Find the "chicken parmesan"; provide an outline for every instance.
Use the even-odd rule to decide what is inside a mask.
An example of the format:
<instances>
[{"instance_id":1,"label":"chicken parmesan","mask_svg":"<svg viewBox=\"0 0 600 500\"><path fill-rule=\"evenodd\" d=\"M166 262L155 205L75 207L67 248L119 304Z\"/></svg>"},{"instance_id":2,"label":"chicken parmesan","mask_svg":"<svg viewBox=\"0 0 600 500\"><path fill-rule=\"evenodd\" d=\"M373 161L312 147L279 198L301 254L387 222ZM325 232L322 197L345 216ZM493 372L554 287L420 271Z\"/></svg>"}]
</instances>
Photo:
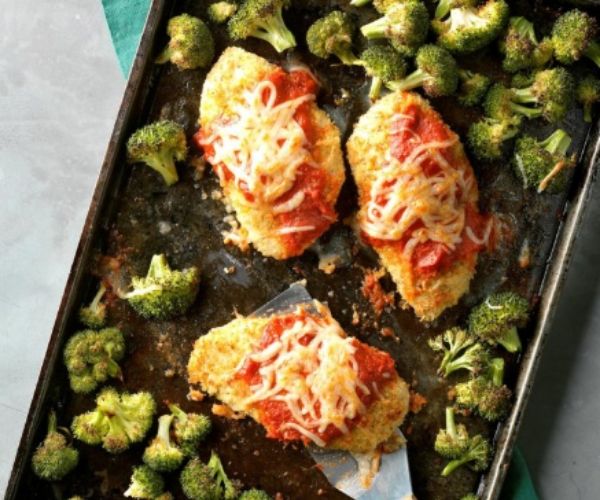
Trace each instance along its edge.
<instances>
[{"instance_id":1,"label":"chicken parmesan","mask_svg":"<svg viewBox=\"0 0 600 500\"><path fill-rule=\"evenodd\" d=\"M298 306L296 310L267 317L240 317L223 326L212 330L197 340L188 364L189 383L200 385L203 391L219 399L235 412L250 416L265 428L267 437L283 441L300 441L323 447L361 453L371 452L393 439L395 431L402 422L408 410L409 396L407 385L398 375L390 355L346 335L325 306L315 301L312 306Z\"/></svg>"},{"instance_id":2,"label":"chicken parmesan","mask_svg":"<svg viewBox=\"0 0 600 500\"><path fill-rule=\"evenodd\" d=\"M395 92L378 101L357 123L347 145L348 157L359 192L358 223L362 239L374 248L395 282L402 297L422 320L433 320L445 309L456 304L468 288L475 271L478 254L489 242L493 228L491 218L482 216L478 208L478 190L473 171L458 137L424 99L413 93Z\"/></svg>"},{"instance_id":3,"label":"chicken parmesan","mask_svg":"<svg viewBox=\"0 0 600 500\"><path fill-rule=\"evenodd\" d=\"M233 208L244 236L262 254L279 259L284 259L302 254L337 218L334 206L344 180L344 169L338 130L325 113L316 106L315 98L318 88L315 78L305 68L286 71L260 57L236 47L227 48L207 76L202 91L200 109L200 129L194 138L219 178L226 200Z\"/></svg>"}]
</instances>

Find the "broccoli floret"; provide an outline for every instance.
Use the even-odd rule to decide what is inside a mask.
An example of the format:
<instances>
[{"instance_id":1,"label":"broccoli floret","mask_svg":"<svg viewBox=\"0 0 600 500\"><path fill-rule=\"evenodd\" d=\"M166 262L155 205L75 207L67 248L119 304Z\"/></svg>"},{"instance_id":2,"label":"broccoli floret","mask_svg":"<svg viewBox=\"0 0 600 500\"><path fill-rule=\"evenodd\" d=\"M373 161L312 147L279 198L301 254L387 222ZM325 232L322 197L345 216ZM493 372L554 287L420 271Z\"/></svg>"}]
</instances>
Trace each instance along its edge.
<instances>
[{"instance_id":1,"label":"broccoli floret","mask_svg":"<svg viewBox=\"0 0 600 500\"><path fill-rule=\"evenodd\" d=\"M508 351L513 353L521 350L521 344L517 329L524 326L527 322L529 305L526 299L513 292L493 293L483 302L471 311L468 320L468 327L470 333L493 345L500 344Z\"/></svg>"},{"instance_id":2,"label":"broccoli floret","mask_svg":"<svg viewBox=\"0 0 600 500\"><path fill-rule=\"evenodd\" d=\"M575 157L566 155L571 143L571 138L565 131L558 129L544 140L540 140L525 134L516 141L512 164L515 173L521 180L525 188L536 188L538 192L547 191L553 193L561 192L567 187L569 176L569 170L575 166Z\"/></svg>"},{"instance_id":3,"label":"broccoli floret","mask_svg":"<svg viewBox=\"0 0 600 500\"><path fill-rule=\"evenodd\" d=\"M433 350L444 353L442 360L438 369L438 373L446 377L455 371L463 369L467 370L473 373L477 373L487 366L489 359L488 351L472 336L465 330L456 327L445 331L443 335L440 335L429 341L429 345Z\"/></svg>"},{"instance_id":4,"label":"broccoli floret","mask_svg":"<svg viewBox=\"0 0 600 500\"><path fill-rule=\"evenodd\" d=\"M195 455L198 444L204 440L209 433L212 427L211 420L205 415L194 413L187 413L174 403L168 406L175 419L174 430L174 434L177 441L182 450L187 456L191 456Z\"/></svg>"},{"instance_id":5,"label":"broccoli floret","mask_svg":"<svg viewBox=\"0 0 600 500\"><path fill-rule=\"evenodd\" d=\"M491 83L491 79L484 75L470 71L460 69L458 72L459 81L458 96L459 103L465 106L476 106L483 100Z\"/></svg>"},{"instance_id":6,"label":"broccoli floret","mask_svg":"<svg viewBox=\"0 0 600 500\"><path fill-rule=\"evenodd\" d=\"M506 25L509 15L509 8L505 0L489 0L480 6L466 6L452 9L447 19L432 21L432 27L438 35L438 43L452 52L459 53L470 53L485 47L500 35Z\"/></svg>"},{"instance_id":7,"label":"broccoli floret","mask_svg":"<svg viewBox=\"0 0 600 500\"><path fill-rule=\"evenodd\" d=\"M404 56L414 56L417 50L425 43L429 27L429 19L426 7L420 0L406 0L391 5L386 11L384 16L372 22L361 27L362 34L368 39L388 39L394 48Z\"/></svg>"},{"instance_id":8,"label":"broccoli floret","mask_svg":"<svg viewBox=\"0 0 600 500\"><path fill-rule=\"evenodd\" d=\"M318 57L325 59L333 55L337 57L342 63L350 65L359 63L358 58L354 54L352 50L352 38L355 27L349 15L338 10L334 10L325 16L317 20L309 27L306 37L307 44L309 51Z\"/></svg>"},{"instance_id":9,"label":"broccoli floret","mask_svg":"<svg viewBox=\"0 0 600 500\"><path fill-rule=\"evenodd\" d=\"M207 13L210 20L216 24L221 24L227 21L237 10L237 4L230 2L224 1L220 1L210 5L207 10Z\"/></svg>"},{"instance_id":10,"label":"broccoli floret","mask_svg":"<svg viewBox=\"0 0 600 500\"><path fill-rule=\"evenodd\" d=\"M348 4L354 7L361 7L367 5L372 1L370 0L351 0Z\"/></svg>"},{"instance_id":11,"label":"broccoli floret","mask_svg":"<svg viewBox=\"0 0 600 500\"><path fill-rule=\"evenodd\" d=\"M187 14L183 14L170 19L167 26L167 32L170 38L168 45L157 58L155 62L159 64L165 63L169 61L177 66L179 70L202 68L209 66L215 55L214 39L207 25L201 20Z\"/></svg>"},{"instance_id":12,"label":"broccoli floret","mask_svg":"<svg viewBox=\"0 0 600 500\"><path fill-rule=\"evenodd\" d=\"M102 328L106 323L107 310L106 305L102 300L106 291L106 287L101 283L98 291L90 304L86 306L81 307L79 311L79 318L82 324L83 324L89 328L96 329Z\"/></svg>"},{"instance_id":13,"label":"broccoli floret","mask_svg":"<svg viewBox=\"0 0 600 500\"><path fill-rule=\"evenodd\" d=\"M459 457L449 462L442 471L441 475L445 477L449 475L458 468L466 464L474 471L483 471L488 467L491 451L490 443L480 435L477 435L469 440L469 446L466 452Z\"/></svg>"},{"instance_id":14,"label":"broccoli floret","mask_svg":"<svg viewBox=\"0 0 600 500\"><path fill-rule=\"evenodd\" d=\"M75 333L67 342L64 352L64 362L67 369L72 390L77 393L88 393L93 391L101 384L105 382L110 378L122 379L122 373L118 363L125 355L125 343L123 335L117 328L106 328L100 331L86 330Z\"/></svg>"},{"instance_id":15,"label":"broccoli floret","mask_svg":"<svg viewBox=\"0 0 600 500\"><path fill-rule=\"evenodd\" d=\"M246 0L228 22L228 28L230 37L234 40L241 40L250 37L260 38L273 46L277 52L282 52L285 50L296 46L296 41L293 35L286 26L282 16L282 9L289 7L289 0Z\"/></svg>"},{"instance_id":16,"label":"broccoli floret","mask_svg":"<svg viewBox=\"0 0 600 500\"><path fill-rule=\"evenodd\" d=\"M470 444L470 440L467 429L464 425L455 423L454 409L451 406L446 409L446 428L439 430L434 443L434 448L437 453L446 458L457 458L464 454L468 449Z\"/></svg>"},{"instance_id":17,"label":"broccoli floret","mask_svg":"<svg viewBox=\"0 0 600 500\"><path fill-rule=\"evenodd\" d=\"M446 50L435 45L425 45L419 49L415 60L417 68L414 72L401 80L389 82L386 85L393 90L409 90L421 86L427 95L434 97L449 95L455 92L458 84L458 71L456 61Z\"/></svg>"},{"instance_id":18,"label":"broccoli floret","mask_svg":"<svg viewBox=\"0 0 600 500\"><path fill-rule=\"evenodd\" d=\"M253 489L242 492L238 500L270 500L273 498L269 494L262 490Z\"/></svg>"},{"instance_id":19,"label":"broccoli floret","mask_svg":"<svg viewBox=\"0 0 600 500\"><path fill-rule=\"evenodd\" d=\"M134 467L130 482L128 489L124 492L124 496L141 499L150 499L154 500L160 497L164 494L164 481L161 475L145 464L137 467Z\"/></svg>"},{"instance_id":20,"label":"broccoli floret","mask_svg":"<svg viewBox=\"0 0 600 500\"><path fill-rule=\"evenodd\" d=\"M578 82L576 92L578 102L583 106L584 116L584 121L591 123L592 119L592 111L593 107L600 99L600 79L590 74Z\"/></svg>"},{"instance_id":21,"label":"broccoli floret","mask_svg":"<svg viewBox=\"0 0 600 500\"><path fill-rule=\"evenodd\" d=\"M196 298L199 288L199 271L195 266L181 270L175 270L171 269L164 254L153 255L146 277L133 277L131 284L133 291L122 295L136 312L145 318L166 320L186 312Z\"/></svg>"},{"instance_id":22,"label":"broccoli floret","mask_svg":"<svg viewBox=\"0 0 600 500\"><path fill-rule=\"evenodd\" d=\"M435 19L441 19L445 18L452 9L467 7L473 8L477 6L480 0L437 0L437 5L434 16Z\"/></svg>"},{"instance_id":23,"label":"broccoli floret","mask_svg":"<svg viewBox=\"0 0 600 500\"><path fill-rule=\"evenodd\" d=\"M552 41L554 49L554 56L561 64L571 64L585 56L592 60L594 63L600 67L600 45L596 40L598 28L596 20L588 14L579 10L575 9L565 13L558 18L555 23L552 30Z\"/></svg>"},{"instance_id":24,"label":"broccoli floret","mask_svg":"<svg viewBox=\"0 0 600 500\"><path fill-rule=\"evenodd\" d=\"M143 440L151 426L156 409L156 404L151 394L147 392L129 393L120 394L113 388L105 388L97 396L95 409L75 417L72 423L71 430L76 438L90 445L102 445L109 453L119 453L125 450L132 444Z\"/></svg>"},{"instance_id":25,"label":"broccoli floret","mask_svg":"<svg viewBox=\"0 0 600 500\"><path fill-rule=\"evenodd\" d=\"M491 161L499 159L504 156L506 142L516 136L520 129L521 119L516 116L511 119L505 119L499 120L491 118L483 118L469 127L467 139L470 149L477 159Z\"/></svg>"},{"instance_id":26,"label":"broccoli floret","mask_svg":"<svg viewBox=\"0 0 600 500\"><path fill-rule=\"evenodd\" d=\"M400 54L392 48L386 45L377 45L368 48L362 52L360 58L365 68L367 74L372 78L369 96L371 100L375 100L379 97L382 85L387 82L403 79L406 72L406 63Z\"/></svg>"},{"instance_id":27,"label":"broccoli floret","mask_svg":"<svg viewBox=\"0 0 600 500\"><path fill-rule=\"evenodd\" d=\"M525 69L542 67L549 62L553 54L553 46L551 40L547 38L538 43L535 32L534 25L524 17L511 17L509 21L509 27L506 34L500 44L501 51L504 55L503 66L505 71L513 73Z\"/></svg>"},{"instance_id":28,"label":"broccoli floret","mask_svg":"<svg viewBox=\"0 0 600 500\"><path fill-rule=\"evenodd\" d=\"M191 500L217 500L221 499L230 500L237 498L238 494L237 488L227 476L223 468L220 460L217 454L213 450L209 461L206 465L198 458L194 458L188 462L182 471L180 477L180 482L184 493L187 498Z\"/></svg>"},{"instance_id":29,"label":"broccoli floret","mask_svg":"<svg viewBox=\"0 0 600 500\"><path fill-rule=\"evenodd\" d=\"M535 72L529 72L523 71L525 72L520 72L513 75L511 79L511 84L512 88L521 88L528 87L532 85L535 79Z\"/></svg>"},{"instance_id":30,"label":"broccoli floret","mask_svg":"<svg viewBox=\"0 0 600 500\"><path fill-rule=\"evenodd\" d=\"M57 481L62 479L68 474L77 466L79 459L79 454L78 450L68 444L67 438L60 432L58 432L56 415L54 411L51 411L48 418L48 423L47 434L44 440L38 447L33 454L32 459L32 467L34 472L39 478L50 481Z\"/></svg>"},{"instance_id":31,"label":"broccoli floret","mask_svg":"<svg viewBox=\"0 0 600 500\"><path fill-rule=\"evenodd\" d=\"M145 450L143 456L144 463L159 472L169 472L175 470L180 467L185 457L183 451L177 446L171 442L170 435L171 426L174 416L172 415L164 415L158 418L158 428L157 435Z\"/></svg>"},{"instance_id":32,"label":"broccoli floret","mask_svg":"<svg viewBox=\"0 0 600 500\"><path fill-rule=\"evenodd\" d=\"M134 132L127 142L127 154L129 163L144 163L161 174L168 187L178 181L178 177L175 162L185 160L187 153L187 145L186 138L183 128L178 124L172 121L164 120L147 125Z\"/></svg>"}]
</instances>

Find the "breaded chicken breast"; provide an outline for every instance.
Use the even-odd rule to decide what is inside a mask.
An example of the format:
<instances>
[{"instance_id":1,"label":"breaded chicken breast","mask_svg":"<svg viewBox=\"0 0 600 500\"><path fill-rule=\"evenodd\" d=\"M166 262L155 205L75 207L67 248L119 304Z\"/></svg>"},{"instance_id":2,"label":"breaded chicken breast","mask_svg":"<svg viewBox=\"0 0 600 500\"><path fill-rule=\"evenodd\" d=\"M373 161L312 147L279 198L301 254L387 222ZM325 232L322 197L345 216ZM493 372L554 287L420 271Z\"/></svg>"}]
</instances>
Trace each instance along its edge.
<instances>
[{"instance_id":1,"label":"breaded chicken breast","mask_svg":"<svg viewBox=\"0 0 600 500\"><path fill-rule=\"evenodd\" d=\"M234 208L237 219L251 244L264 255L282 259L302 254L336 219L334 205L345 178L339 131L326 114L315 103L317 84L313 76L303 69L287 72L258 56L236 47L230 47L224 51L207 76L202 91L200 107L200 130L195 138L219 177L227 202Z\"/></svg>"},{"instance_id":2,"label":"breaded chicken breast","mask_svg":"<svg viewBox=\"0 0 600 500\"><path fill-rule=\"evenodd\" d=\"M387 354L346 335L324 305L314 302L317 309L302 307L292 312L263 318L240 317L221 327L213 329L196 341L188 366L189 382L200 385L204 391L222 401L233 410L248 415L265 427L268 437L284 441L299 440L329 448L361 453L371 452L390 439L406 415L409 403L408 385L397 375L392 358Z\"/></svg>"},{"instance_id":3,"label":"breaded chicken breast","mask_svg":"<svg viewBox=\"0 0 600 500\"><path fill-rule=\"evenodd\" d=\"M359 119L347 144L348 159L359 191L358 221L363 239L373 246L396 284L402 297L422 320L433 320L447 308L453 306L468 289L475 271L478 255L490 237L491 220L480 215L478 208L478 190L473 172L459 139L426 100L414 93L394 92L379 100Z\"/></svg>"}]
</instances>

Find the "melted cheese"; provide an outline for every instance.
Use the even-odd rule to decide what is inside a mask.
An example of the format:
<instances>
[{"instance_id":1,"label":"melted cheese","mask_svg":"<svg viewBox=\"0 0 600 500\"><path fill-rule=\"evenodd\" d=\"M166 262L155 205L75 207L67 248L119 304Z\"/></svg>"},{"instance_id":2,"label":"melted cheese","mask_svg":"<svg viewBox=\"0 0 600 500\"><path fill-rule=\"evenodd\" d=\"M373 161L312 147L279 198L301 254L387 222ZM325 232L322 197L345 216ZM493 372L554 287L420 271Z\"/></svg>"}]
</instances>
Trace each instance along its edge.
<instances>
[{"instance_id":1,"label":"melted cheese","mask_svg":"<svg viewBox=\"0 0 600 500\"><path fill-rule=\"evenodd\" d=\"M210 134L204 142L212 145L214 152L208 159L215 166L222 185L226 182L226 174L220 166L224 165L233 176L236 187L252 194L254 199L249 204L262 203L271 204L291 189L295 181L298 168L303 164L314 165L306 136L302 128L294 119L294 115L299 106L315 99L312 94L276 104L277 91L275 85L269 79L261 82L251 91L245 93L243 103L233 108L233 118L212 123L210 129ZM304 199L295 195L288 202L276 205L276 213L294 210Z\"/></svg>"},{"instance_id":2,"label":"melted cheese","mask_svg":"<svg viewBox=\"0 0 600 500\"><path fill-rule=\"evenodd\" d=\"M326 430L329 425L333 425L343 433L350 432L346 423L367 411L359 395L370 395L370 389L359 379L357 362L354 356L356 349L353 339L347 337L339 325L325 310L320 317L309 316L300 317L273 342L263 349L250 355L241 362L240 367L249 359L259 364L260 383L251 386L251 395L242 403L248 408L259 402L268 400L284 402L294 421L283 423L281 430L290 429L295 430L319 446L327 444L316 434Z\"/></svg>"}]
</instances>

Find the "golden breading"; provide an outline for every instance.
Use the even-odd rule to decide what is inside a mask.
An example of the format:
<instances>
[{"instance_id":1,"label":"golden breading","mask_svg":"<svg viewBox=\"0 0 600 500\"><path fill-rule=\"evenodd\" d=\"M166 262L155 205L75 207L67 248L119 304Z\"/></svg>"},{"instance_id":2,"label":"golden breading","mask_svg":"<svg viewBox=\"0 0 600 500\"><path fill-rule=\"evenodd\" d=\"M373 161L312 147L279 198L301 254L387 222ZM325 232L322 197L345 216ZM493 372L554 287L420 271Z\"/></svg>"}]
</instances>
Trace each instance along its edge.
<instances>
[{"instance_id":1,"label":"golden breading","mask_svg":"<svg viewBox=\"0 0 600 500\"><path fill-rule=\"evenodd\" d=\"M443 121L424 99L413 93L403 92L394 92L379 100L359 119L347 144L348 159L359 191L359 223L365 219L371 186L377 176L390 143L390 125L393 115L400 113L410 105L419 105L433 119ZM454 262L450 268L431 277L425 277L415 274L409 258L404 256L395 245L382 245L375 249L379 255L383 264L391 275L405 301L412 307L419 318L427 321L435 319L447 308L456 304L462 295L468 291L470 282L474 274L477 261L477 252L473 252L464 259ZM472 170L461 144L457 139L453 153L462 168L467 169L472 175ZM476 183L467 196L469 202L477 204L478 194Z\"/></svg>"},{"instance_id":2,"label":"golden breading","mask_svg":"<svg viewBox=\"0 0 600 500\"><path fill-rule=\"evenodd\" d=\"M266 79L278 67L260 57L235 46L226 49L207 75L202 92L200 106L200 124L202 128L210 127L211 122L232 116L232 110L243 103L244 92L251 91L260 82ZM280 260L302 254L315 240L309 241L301 248L291 253L284 245L282 236L275 233L279 226L268 206L249 206L242 192L229 183L224 186L224 193L228 201L233 207L243 230L248 234L248 240L263 254ZM340 143L339 131L326 114L314 102L309 104L312 124L315 130L316 143L312 145L311 152L314 160L326 176L324 198L327 204L334 205L345 178L343 159Z\"/></svg>"},{"instance_id":3,"label":"golden breading","mask_svg":"<svg viewBox=\"0 0 600 500\"><path fill-rule=\"evenodd\" d=\"M244 358L252 352L263 334L263 330L271 318L247 318L236 319L221 327L215 328L197 340L188 364L189 383L199 384L205 392L219 399L235 411L247 414L260 423L260 413L256 410L248 410L241 402L251 394L248 384L243 380L234 376ZM346 450L358 453L372 452L381 444L387 441L403 421L409 407L409 394L407 384L394 373L394 378L384 386L379 399L371 405L359 424L348 433L334 439L328 444L327 448Z\"/></svg>"}]
</instances>

